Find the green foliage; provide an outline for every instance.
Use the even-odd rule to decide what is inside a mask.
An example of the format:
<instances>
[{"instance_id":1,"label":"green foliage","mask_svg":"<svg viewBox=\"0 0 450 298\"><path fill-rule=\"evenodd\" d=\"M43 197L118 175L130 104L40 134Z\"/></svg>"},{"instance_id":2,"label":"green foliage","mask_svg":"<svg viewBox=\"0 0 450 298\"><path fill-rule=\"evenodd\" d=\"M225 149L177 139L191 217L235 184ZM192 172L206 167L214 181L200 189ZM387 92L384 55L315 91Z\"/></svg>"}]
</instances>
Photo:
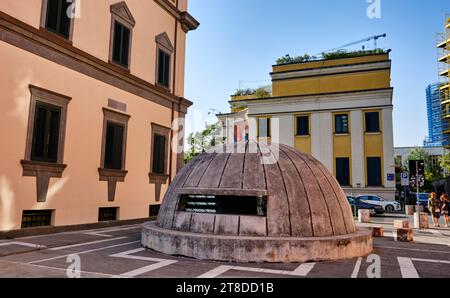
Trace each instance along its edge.
<instances>
[{"instance_id":1,"label":"green foliage","mask_svg":"<svg viewBox=\"0 0 450 298\"><path fill-rule=\"evenodd\" d=\"M207 125L206 123L205 129L199 132L189 134L187 141L188 149L185 153L185 162L186 164L196 157L200 154L203 153L209 149L216 146L221 143L225 141L224 139L220 140L217 136L217 131L218 127L215 125Z\"/></svg>"},{"instance_id":2,"label":"green foliage","mask_svg":"<svg viewBox=\"0 0 450 298\"><path fill-rule=\"evenodd\" d=\"M270 97L271 94L266 90L263 88L259 88L254 92L256 93L254 93L257 98L265 98Z\"/></svg>"},{"instance_id":3,"label":"green foliage","mask_svg":"<svg viewBox=\"0 0 450 298\"><path fill-rule=\"evenodd\" d=\"M385 51L381 49L378 49L374 50L365 50L353 51L339 50L334 52L322 53L322 57L326 60L330 59L347 58L356 57L374 54L380 54L385 53Z\"/></svg>"},{"instance_id":4,"label":"green foliage","mask_svg":"<svg viewBox=\"0 0 450 298\"><path fill-rule=\"evenodd\" d=\"M277 65L296 63L308 62L317 60L322 59L326 60L330 59L345 58L356 57L374 54L381 54L387 52L382 49L376 49L374 50L359 50L355 51L339 50L332 52L322 53L321 57L312 56L305 54L302 56L291 57L289 54L281 58L277 59Z\"/></svg>"},{"instance_id":5,"label":"green foliage","mask_svg":"<svg viewBox=\"0 0 450 298\"><path fill-rule=\"evenodd\" d=\"M235 92L234 96L240 96L253 95L256 91L256 90L248 88L249 89L239 89Z\"/></svg>"},{"instance_id":6,"label":"green foliage","mask_svg":"<svg viewBox=\"0 0 450 298\"><path fill-rule=\"evenodd\" d=\"M277 64L279 65L283 64L296 63L308 62L309 61L315 60L318 58L316 57L310 56L309 54L305 54L302 56L291 57L289 54L285 56L278 59L277 60Z\"/></svg>"},{"instance_id":7,"label":"green foliage","mask_svg":"<svg viewBox=\"0 0 450 298\"><path fill-rule=\"evenodd\" d=\"M443 156L442 156L440 160L440 167L447 172L450 172L450 154L448 154Z\"/></svg>"},{"instance_id":8,"label":"green foliage","mask_svg":"<svg viewBox=\"0 0 450 298\"><path fill-rule=\"evenodd\" d=\"M416 148L412 150L406 159L404 165L404 167L409 168L409 161L412 160L423 160L425 163L425 169L430 171L431 167L429 155L424 149L420 148Z\"/></svg>"},{"instance_id":9,"label":"green foliage","mask_svg":"<svg viewBox=\"0 0 450 298\"><path fill-rule=\"evenodd\" d=\"M245 89L238 89L234 95L235 96L241 96L254 95L258 98L265 98L270 97L271 93L266 90L262 87L261 87L257 89L249 89L251 88Z\"/></svg>"}]
</instances>

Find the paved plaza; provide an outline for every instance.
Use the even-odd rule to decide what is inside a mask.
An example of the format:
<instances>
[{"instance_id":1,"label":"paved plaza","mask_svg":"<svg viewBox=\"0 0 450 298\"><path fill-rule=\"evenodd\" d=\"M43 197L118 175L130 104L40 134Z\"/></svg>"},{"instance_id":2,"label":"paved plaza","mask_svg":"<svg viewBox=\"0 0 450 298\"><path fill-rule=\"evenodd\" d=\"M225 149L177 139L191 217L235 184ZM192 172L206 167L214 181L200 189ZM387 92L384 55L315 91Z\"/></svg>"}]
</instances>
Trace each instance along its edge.
<instances>
[{"instance_id":1,"label":"paved plaza","mask_svg":"<svg viewBox=\"0 0 450 298\"><path fill-rule=\"evenodd\" d=\"M415 243L395 242L392 221L399 218L407 219L407 216L389 216L374 218L372 225L383 226L385 230L385 238L374 238L374 256L342 261L298 264L242 264L201 261L179 257L168 256L141 248L140 241L140 225L126 226L96 230L80 231L0 241L0 277L64 277L73 276L73 265L78 258L82 278L107 278L114 277L137 278L173 277L188 278L202 277L209 278L312 278L318 277L335 278L365 278L373 272L374 265L378 257L379 265L379 273L382 278L406 278L413 277L430 278L441 277L450 278L450 229L433 229L422 231L414 231Z\"/></svg>"}]
</instances>

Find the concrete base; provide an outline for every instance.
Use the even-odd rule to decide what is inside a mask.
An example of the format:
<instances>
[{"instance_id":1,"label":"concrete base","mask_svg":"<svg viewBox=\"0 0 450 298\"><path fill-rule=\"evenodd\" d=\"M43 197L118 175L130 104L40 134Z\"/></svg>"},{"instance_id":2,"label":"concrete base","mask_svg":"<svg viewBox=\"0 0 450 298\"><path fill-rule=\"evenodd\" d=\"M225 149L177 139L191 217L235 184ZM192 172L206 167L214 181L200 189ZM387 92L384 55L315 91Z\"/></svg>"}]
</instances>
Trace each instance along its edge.
<instances>
[{"instance_id":1,"label":"concrete base","mask_svg":"<svg viewBox=\"0 0 450 298\"><path fill-rule=\"evenodd\" d=\"M415 207L417 206L413 205L406 205L405 208L405 214L408 215L413 215L415 210Z\"/></svg>"},{"instance_id":2,"label":"concrete base","mask_svg":"<svg viewBox=\"0 0 450 298\"><path fill-rule=\"evenodd\" d=\"M371 223L371 217L370 212L369 210L361 209L359 210L358 211L358 222L361 223Z\"/></svg>"},{"instance_id":3,"label":"concrete base","mask_svg":"<svg viewBox=\"0 0 450 298\"><path fill-rule=\"evenodd\" d=\"M380 238L384 237L384 231L383 227L372 227L370 228L372 232L372 237L376 238Z\"/></svg>"},{"instance_id":4,"label":"concrete base","mask_svg":"<svg viewBox=\"0 0 450 298\"><path fill-rule=\"evenodd\" d=\"M197 234L168 230L157 227L155 222L150 222L143 225L141 242L144 247L170 255L178 255L197 259L233 262L256 262L281 263L336 260L352 258L369 255L373 250L373 242L370 230L358 229L356 233L344 236L332 237L299 238L287 237L283 238L263 237L244 237Z\"/></svg>"},{"instance_id":5,"label":"concrete base","mask_svg":"<svg viewBox=\"0 0 450 298\"><path fill-rule=\"evenodd\" d=\"M414 228L419 229L429 229L429 216L428 214L423 212L419 213L415 212L417 213L414 213ZM419 218L419 214L420 216L420 221Z\"/></svg>"},{"instance_id":6,"label":"concrete base","mask_svg":"<svg viewBox=\"0 0 450 298\"><path fill-rule=\"evenodd\" d=\"M410 224L408 220L394 220L394 228L401 229L408 229L410 228Z\"/></svg>"},{"instance_id":7,"label":"concrete base","mask_svg":"<svg viewBox=\"0 0 450 298\"><path fill-rule=\"evenodd\" d=\"M410 242L414 241L413 236L413 230L411 229L407 229L399 228L401 229L397 229L397 241L402 242Z\"/></svg>"}]
</instances>

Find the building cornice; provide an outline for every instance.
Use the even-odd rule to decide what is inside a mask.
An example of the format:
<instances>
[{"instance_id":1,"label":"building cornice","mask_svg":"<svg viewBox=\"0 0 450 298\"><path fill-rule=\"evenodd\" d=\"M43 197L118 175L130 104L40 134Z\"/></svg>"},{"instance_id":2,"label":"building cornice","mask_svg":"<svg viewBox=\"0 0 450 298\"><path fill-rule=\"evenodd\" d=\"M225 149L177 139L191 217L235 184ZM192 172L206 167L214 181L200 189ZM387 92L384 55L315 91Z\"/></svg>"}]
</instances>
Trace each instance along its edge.
<instances>
[{"instance_id":1,"label":"building cornice","mask_svg":"<svg viewBox=\"0 0 450 298\"><path fill-rule=\"evenodd\" d=\"M330 67L322 67L307 69L286 71L284 72L273 72L270 74L273 81L306 78L324 76L353 74L354 73L366 72L379 71L390 70L391 65L391 61L374 62L354 64L334 66Z\"/></svg>"},{"instance_id":2,"label":"building cornice","mask_svg":"<svg viewBox=\"0 0 450 298\"><path fill-rule=\"evenodd\" d=\"M248 117L257 117L261 116L280 115L289 115L302 113L324 113L340 111L346 111L363 110L384 109L393 108L393 105L372 105L370 106L366 106L342 108L319 109L317 109L297 110L287 111L278 112L262 113L254 113L248 114Z\"/></svg>"},{"instance_id":3,"label":"building cornice","mask_svg":"<svg viewBox=\"0 0 450 298\"><path fill-rule=\"evenodd\" d=\"M183 11L181 11L174 5L169 1L167 0L153 0L158 4L181 23L183 30L186 33L190 31L195 30L199 27L200 23L191 15L187 12Z\"/></svg>"},{"instance_id":4,"label":"building cornice","mask_svg":"<svg viewBox=\"0 0 450 298\"><path fill-rule=\"evenodd\" d=\"M301 100L310 99L315 100L321 97L340 97L350 95L367 94L376 92L380 93L384 93L388 92L392 96L394 88L390 87L391 88L372 89L351 91L347 91L330 93L321 93L300 95L296 95L275 97L262 98L258 99L242 100L237 100L229 101L230 104L237 103L245 103L249 104L270 102L274 102L290 100Z\"/></svg>"},{"instance_id":5,"label":"building cornice","mask_svg":"<svg viewBox=\"0 0 450 298\"><path fill-rule=\"evenodd\" d=\"M78 72L145 99L164 106L170 108L175 104L177 110L185 112L193 103L183 97L179 97L132 74L118 67L91 55L75 47L70 43L60 39L49 33L45 30L35 28L3 12L0 12L0 40L43 58Z\"/></svg>"}]
</instances>

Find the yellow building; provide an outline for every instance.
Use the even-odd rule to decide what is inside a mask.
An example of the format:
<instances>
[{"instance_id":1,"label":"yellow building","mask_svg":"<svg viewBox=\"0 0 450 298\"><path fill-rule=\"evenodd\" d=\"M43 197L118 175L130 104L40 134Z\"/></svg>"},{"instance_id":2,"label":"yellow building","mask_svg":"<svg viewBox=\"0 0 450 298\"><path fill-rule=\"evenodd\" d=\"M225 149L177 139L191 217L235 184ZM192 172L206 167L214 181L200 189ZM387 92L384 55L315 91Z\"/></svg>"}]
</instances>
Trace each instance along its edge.
<instances>
[{"instance_id":1,"label":"yellow building","mask_svg":"<svg viewBox=\"0 0 450 298\"><path fill-rule=\"evenodd\" d=\"M336 177L347 193L352 195L371 194L394 200L395 196L395 174L393 136L392 105L393 89L390 84L391 64L389 52L374 51L340 55L344 57L274 65L272 73L272 94L261 96L253 95L233 96L230 101L232 113L217 115L224 125L224 135L230 142L246 138L255 139L268 136L271 140L292 146L319 159Z\"/></svg>"},{"instance_id":2,"label":"yellow building","mask_svg":"<svg viewBox=\"0 0 450 298\"><path fill-rule=\"evenodd\" d=\"M437 34L438 64L438 71L440 87L441 106L443 121L443 131L445 135L450 135L450 71L449 73L450 67L450 14L445 17L444 32ZM447 148L450 148L450 144L446 144Z\"/></svg>"},{"instance_id":3,"label":"yellow building","mask_svg":"<svg viewBox=\"0 0 450 298\"><path fill-rule=\"evenodd\" d=\"M170 146L177 131L172 129L173 119L183 118L192 102L184 98L185 45L187 32L196 29L199 24L187 11L187 0L96 0L92 1L44 0L0 0L0 87L1 93L0 112L0 232L40 226L67 226L89 224L107 221L144 219L156 213L165 192L183 162L182 144Z\"/></svg>"}]
</instances>

